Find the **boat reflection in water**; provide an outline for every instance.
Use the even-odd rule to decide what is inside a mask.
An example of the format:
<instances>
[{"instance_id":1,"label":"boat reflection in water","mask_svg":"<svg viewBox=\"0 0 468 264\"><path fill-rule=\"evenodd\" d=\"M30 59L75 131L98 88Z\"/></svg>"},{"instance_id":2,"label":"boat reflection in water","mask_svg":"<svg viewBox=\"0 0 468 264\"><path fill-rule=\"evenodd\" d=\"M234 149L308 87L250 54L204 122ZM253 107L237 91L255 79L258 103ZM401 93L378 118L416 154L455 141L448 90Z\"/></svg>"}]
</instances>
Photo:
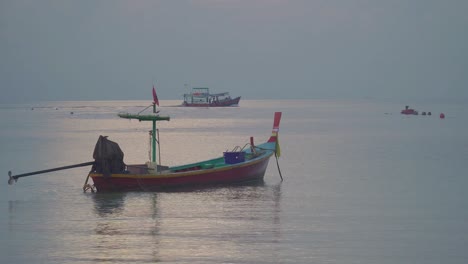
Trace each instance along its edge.
<instances>
[{"instance_id":1,"label":"boat reflection in water","mask_svg":"<svg viewBox=\"0 0 468 264\"><path fill-rule=\"evenodd\" d=\"M92 196L94 204L94 210L98 215L102 217L108 215L117 215L122 213L124 206L125 200L125 196L126 196L125 192L115 192L113 193L97 193Z\"/></svg>"},{"instance_id":2,"label":"boat reflection in water","mask_svg":"<svg viewBox=\"0 0 468 264\"><path fill-rule=\"evenodd\" d=\"M200 189L201 190L156 193L142 192L134 192L93 195L94 209L96 216L96 224L94 235L92 235L93 261L126 262L195 261L206 261L213 260L233 262L257 261L250 257L262 257L260 253L247 254L259 247L265 247L265 242L274 248L280 241L281 185L269 186L262 182L253 184Z\"/></svg>"}]
</instances>

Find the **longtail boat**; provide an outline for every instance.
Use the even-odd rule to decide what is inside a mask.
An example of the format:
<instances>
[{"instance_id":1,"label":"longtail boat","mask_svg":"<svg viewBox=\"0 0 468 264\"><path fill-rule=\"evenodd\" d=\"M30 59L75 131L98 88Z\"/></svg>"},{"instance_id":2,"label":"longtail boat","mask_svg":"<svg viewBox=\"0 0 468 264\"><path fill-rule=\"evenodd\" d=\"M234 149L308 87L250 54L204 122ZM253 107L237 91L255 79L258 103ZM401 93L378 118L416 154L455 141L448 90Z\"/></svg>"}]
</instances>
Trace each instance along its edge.
<instances>
[{"instance_id":1,"label":"longtail boat","mask_svg":"<svg viewBox=\"0 0 468 264\"><path fill-rule=\"evenodd\" d=\"M143 164L136 164L128 165L123 162L124 155L117 143L108 140L106 136L100 136L96 144L93 155L94 161L12 176L9 171L9 184L12 184L22 177L54 171L92 165L92 169L86 178L83 191L91 190L100 192L119 191L158 191L169 190L183 187L195 188L207 186L234 184L262 181L271 156L280 157L280 151L278 136L279 128L282 112L275 112L272 133L266 142L255 146L253 136L243 147L237 146L231 151L223 152L222 156L216 158L188 164L169 167L156 163L156 147L159 142L157 136L156 121L170 121L170 116L161 116L155 107L159 104L153 88L153 114L141 114L119 113L118 117L152 122L151 139L151 160ZM90 177L94 184L88 183ZM281 171L279 172L282 181Z\"/></svg>"},{"instance_id":2,"label":"longtail boat","mask_svg":"<svg viewBox=\"0 0 468 264\"><path fill-rule=\"evenodd\" d=\"M156 163L156 136L152 135L152 161L142 164L124 165L117 144L101 136L96 145L95 152L108 156L102 149L118 149L112 159L102 159L98 156L94 155L96 162L89 176L93 180L96 191L131 191L135 190L152 191L158 191L183 187L197 187L218 184L230 184L250 182L263 180L264 175L271 156L279 153L278 134L281 112L276 112L272 134L266 142L255 146L252 139L241 148L237 145L232 151L224 152L222 156L213 159L182 165L170 167L161 165ZM156 128L156 121L167 120L170 118L157 115L143 115L119 114L120 117L142 121L153 121L153 133Z\"/></svg>"}]
</instances>

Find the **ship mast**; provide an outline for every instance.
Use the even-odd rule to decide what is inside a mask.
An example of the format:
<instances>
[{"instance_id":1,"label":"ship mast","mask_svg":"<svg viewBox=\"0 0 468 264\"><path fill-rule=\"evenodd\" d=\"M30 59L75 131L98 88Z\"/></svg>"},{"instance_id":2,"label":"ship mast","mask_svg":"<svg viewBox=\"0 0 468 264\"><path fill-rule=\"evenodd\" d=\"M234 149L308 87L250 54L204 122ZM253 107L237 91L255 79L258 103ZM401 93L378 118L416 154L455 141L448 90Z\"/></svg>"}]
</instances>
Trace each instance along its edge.
<instances>
[{"instance_id":1,"label":"ship mast","mask_svg":"<svg viewBox=\"0 0 468 264\"><path fill-rule=\"evenodd\" d=\"M152 160L150 161L155 162L156 162L156 120L153 120L152 123ZM157 103L153 102L153 113L155 114L157 113L156 108L156 104Z\"/></svg>"},{"instance_id":2,"label":"ship mast","mask_svg":"<svg viewBox=\"0 0 468 264\"><path fill-rule=\"evenodd\" d=\"M156 122L164 120L165 121L170 121L170 117L168 116L160 116L156 110L156 103L154 102L152 103L153 109L153 113L148 115L140 115L141 112L137 114L123 113L119 113L118 116L122 118L131 119L135 119L141 121L152 121L152 139L151 143L152 147L152 155L151 160L152 162L156 162ZM149 105L146 109L150 107Z\"/></svg>"}]
</instances>

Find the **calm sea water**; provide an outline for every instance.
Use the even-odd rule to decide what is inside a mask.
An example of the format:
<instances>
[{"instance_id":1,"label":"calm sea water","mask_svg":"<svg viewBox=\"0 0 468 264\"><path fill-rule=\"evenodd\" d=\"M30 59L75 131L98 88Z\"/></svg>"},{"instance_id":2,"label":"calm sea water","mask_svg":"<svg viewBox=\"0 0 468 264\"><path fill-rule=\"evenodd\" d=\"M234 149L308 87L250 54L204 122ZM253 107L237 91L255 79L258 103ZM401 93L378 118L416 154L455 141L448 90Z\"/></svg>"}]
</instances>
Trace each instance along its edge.
<instances>
[{"instance_id":1,"label":"calm sea water","mask_svg":"<svg viewBox=\"0 0 468 264\"><path fill-rule=\"evenodd\" d=\"M318 100L254 101L244 100L238 108L188 108L172 107L180 101L162 101L161 113L172 117L170 122L159 122L162 164L175 165L220 156L223 151L248 142L250 135L259 143L269 137L275 110L284 112L280 132L282 155L278 161L285 181L280 181L275 159L271 159L263 184L215 188L180 192L83 193L81 189L90 168L85 167L22 178L12 186L7 185L7 173L10 169L15 174L91 161L93 149L99 135L106 135L124 150L126 163L138 163L148 160L149 123L119 119L115 114L120 111L138 111L149 105L147 101L97 102L58 102L29 105L0 105L0 140L1 152L0 167L4 173L4 179L0 186L0 263L305 263L468 263L468 225L468 109L468 105L420 104L414 107L421 111L431 111L433 116L401 116L398 111L405 106L399 103L364 101L322 101ZM441 121L438 116L443 111L447 117Z\"/></svg>"}]
</instances>

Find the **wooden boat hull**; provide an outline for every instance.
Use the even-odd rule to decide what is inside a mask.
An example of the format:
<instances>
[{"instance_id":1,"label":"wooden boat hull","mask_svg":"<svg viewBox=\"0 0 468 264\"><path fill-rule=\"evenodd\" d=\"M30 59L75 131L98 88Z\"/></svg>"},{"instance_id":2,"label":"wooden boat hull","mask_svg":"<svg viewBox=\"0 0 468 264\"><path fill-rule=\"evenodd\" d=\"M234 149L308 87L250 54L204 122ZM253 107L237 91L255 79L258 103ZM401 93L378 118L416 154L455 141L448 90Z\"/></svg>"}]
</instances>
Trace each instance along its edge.
<instances>
[{"instance_id":1,"label":"wooden boat hull","mask_svg":"<svg viewBox=\"0 0 468 264\"><path fill-rule=\"evenodd\" d=\"M251 136L249 143L242 148L238 147L231 151L224 152L222 157L212 159L184 165L169 167L161 166L151 162L144 165L125 165L125 169L120 169L120 166L115 167L113 162L105 159L101 162L97 162L89 176L93 179L95 189L100 192L119 191L158 191L171 190L182 187L187 188L192 188L207 187L222 184L235 184L258 181L262 181L270 159L272 155L280 157L280 150L278 140L278 133L281 116L281 112L276 112L271 137L264 143L259 145L255 145ZM107 144L103 141L98 141L97 148L104 158L107 158L110 154L100 149L107 149ZM250 144L250 148L244 147Z\"/></svg>"},{"instance_id":2,"label":"wooden boat hull","mask_svg":"<svg viewBox=\"0 0 468 264\"><path fill-rule=\"evenodd\" d=\"M98 192L123 191L158 191L169 190L186 187L204 187L222 184L235 184L239 183L259 181L263 180L264 175L270 158L274 152L270 151L254 159L224 167L208 169L202 169L190 171L149 174L112 174L108 177L103 176L103 174L95 173L90 173L90 175Z\"/></svg>"}]
</instances>

